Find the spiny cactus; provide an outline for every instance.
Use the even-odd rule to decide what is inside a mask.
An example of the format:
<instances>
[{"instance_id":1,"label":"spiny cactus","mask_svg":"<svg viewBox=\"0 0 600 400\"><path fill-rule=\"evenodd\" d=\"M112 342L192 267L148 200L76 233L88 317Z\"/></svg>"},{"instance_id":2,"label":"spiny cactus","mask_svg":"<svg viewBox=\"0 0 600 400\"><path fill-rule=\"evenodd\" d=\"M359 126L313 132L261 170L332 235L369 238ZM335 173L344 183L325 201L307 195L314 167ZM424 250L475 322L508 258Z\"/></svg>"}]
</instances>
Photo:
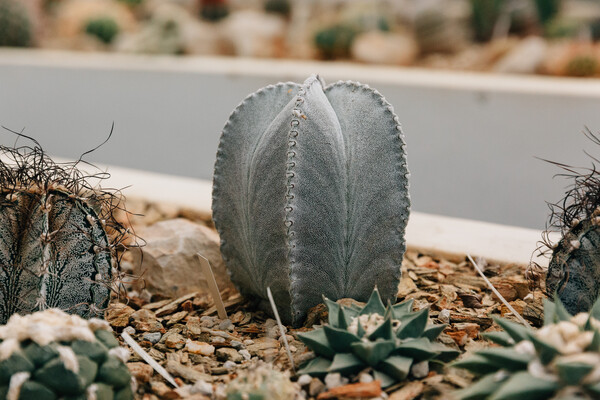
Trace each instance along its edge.
<instances>
[{"instance_id":1,"label":"spiny cactus","mask_svg":"<svg viewBox=\"0 0 600 400\"><path fill-rule=\"evenodd\" d=\"M429 309L412 312L413 299L394 305L384 306L376 288L364 308L354 306L346 308L331 300L325 299L329 314L329 324L306 333L299 333L298 337L318 356L306 364L298 373L319 376L337 372L346 375L358 372L366 368L372 368L375 379L380 380L383 388L405 379L410 375L421 378L429 374L429 361L447 362L456 358L460 353L434 341L447 325L428 325Z\"/></svg>"},{"instance_id":2,"label":"spiny cactus","mask_svg":"<svg viewBox=\"0 0 600 400\"><path fill-rule=\"evenodd\" d=\"M32 39L32 25L26 7L17 0L0 0L0 46L25 47L31 45Z\"/></svg>"},{"instance_id":3,"label":"spiny cactus","mask_svg":"<svg viewBox=\"0 0 600 400\"><path fill-rule=\"evenodd\" d=\"M554 304L545 299L544 310L544 327L536 331L506 319L495 319L505 331L482 334L500 346L478 351L473 355L455 363L455 367L463 368L483 377L474 384L458 392L458 398L462 400L489 399L500 400L525 399L599 399L600 392L600 302L596 303L589 314L583 313L571 316L557 297Z\"/></svg>"},{"instance_id":4,"label":"spiny cactus","mask_svg":"<svg viewBox=\"0 0 600 400\"><path fill-rule=\"evenodd\" d=\"M588 77L593 76L597 74L599 69L599 64L598 60L595 55L591 54L582 54L574 57L567 63L565 72L568 76L579 77Z\"/></svg>"},{"instance_id":5,"label":"spiny cactus","mask_svg":"<svg viewBox=\"0 0 600 400\"><path fill-rule=\"evenodd\" d=\"M558 231L563 235L560 241L556 245L547 238L542 245L553 252L546 276L546 292L551 297L556 293L570 313L575 314L588 311L600 296L600 218L600 173L593 167L588 170L580 170L561 164L557 164L565 169L565 176L574 180L562 201L550 205L552 211L547 232ZM600 146L600 139L587 130L586 136L596 144Z\"/></svg>"},{"instance_id":6,"label":"spiny cactus","mask_svg":"<svg viewBox=\"0 0 600 400\"><path fill-rule=\"evenodd\" d=\"M272 365L262 363L248 370L240 370L238 377L229 383L226 387L227 400L289 400L300 399L300 389L298 385L290 381L289 372L281 372L273 368Z\"/></svg>"},{"instance_id":7,"label":"spiny cactus","mask_svg":"<svg viewBox=\"0 0 600 400\"><path fill-rule=\"evenodd\" d=\"M96 37L101 41L106 44L111 44L119 32L119 26L113 18L109 17L98 17L92 19L88 21L85 27L86 33Z\"/></svg>"},{"instance_id":8,"label":"spiny cactus","mask_svg":"<svg viewBox=\"0 0 600 400\"><path fill-rule=\"evenodd\" d=\"M321 54L324 59L349 58L353 41L360 31L354 26L352 24L344 23L339 23L322 29L317 32L314 37L315 46Z\"/></svg>"},{"instance_id":9,"label":"spiny cactus","mask_svg":"<svg viewBox=\"0 0 600 400\"><path fill-rule=\"evenodd\" d=\"M57 308L86 317L101 316L108 302L113 278L111 269L113 260L117 262L115 251L127 234L127 230L113 217L113 211L120 206L121 198L115 193L96 190L86 180L90 178L104 178L103 173L93 177L84 176L77 168L78 163L56 164L44 154L36 141L34 147L11 148L0 145L0 323L5 323L13 313L21 314L51 308Z\"/></svg>"},{"instance_id":10,"label":"spiny cactus","mask_svg":"<svg viewBox=\"0 0 600 400\"><path fill-rule=\"evenodd\" d=\"M120 347L109 326L105 321L94 319L87 321L77 316L67 314L57 309L51 309L25 316L13 315L6 325L0 327L0 398L52 400L58 398L83 398L124 400L133 398L130 374L124 361L129 355L128 350Z\"/></svg>"},{"instance_id":11,"label":"spiny cactus","mask_svg":"<svg viewBox=\"0 0 600 400\"><path fill-rule=\"evenodd\" d=\"M408 183L403 136L392 108L378 92L364 85L352 82L339 82L325 87L318 76L311 76L304 84L282 83L264 88L246 98L233 112L223 131L215 165L213 192L213 218L221 239L221 250L234 282L244 294L261 298L263 309L270 310L265 289L270 286L283 320L297 325L303 320L308 309L320 303L323 294L332 299L351 298L365 302L376 284L386 301L395 298L405 244L403 237L409 210Z\"/></svg>"},{"instance_id":12,"label":"spiny cactus","mask_svg":"<svg viewBox=\"0 0 600 400\"><path fill-rule=\"evenodd\" d=\"M471 4L471 23L474 33L474 39L481 42L488 41L492 38L494 28L500 15L503 3L503 0L470 0Z\"/></svg>"}]
</instances>

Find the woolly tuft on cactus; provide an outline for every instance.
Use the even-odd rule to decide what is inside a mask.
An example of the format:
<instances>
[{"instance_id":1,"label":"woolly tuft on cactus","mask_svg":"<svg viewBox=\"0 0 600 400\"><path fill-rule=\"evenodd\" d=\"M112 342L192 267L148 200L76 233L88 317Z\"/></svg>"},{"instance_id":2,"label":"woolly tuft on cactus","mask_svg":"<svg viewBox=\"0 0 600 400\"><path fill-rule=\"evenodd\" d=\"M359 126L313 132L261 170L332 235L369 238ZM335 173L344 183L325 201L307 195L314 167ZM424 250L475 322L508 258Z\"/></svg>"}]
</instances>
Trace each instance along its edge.
<instances>
[{"instance_id":1,"label":"woolly tuft on cactus","mask_svg":"<svg viewBox=\"0 0 600 400\"><path fill-rule=\"evenodd\" d=\"M23 314L50 308L57 308L85 317L101 316L109 300L111 288L114 279L112 269L113 260L118 268L117 248L123 248L123 242L128 236L128 230L114 217L113 212L122 207L122 200L117 192L102 191L93 186L87 180L107 178L105 173L88 177L77 169L79 162L58 164L53 162L42 150L38 143L34 141L35 146L15 148L0 146L0 290L0 323L5 323L13 313Z\"/></svg>"},{"instance_id":2,"label":"woolly tuft on cactus","mask_svg":"<svg viewBox=\"0 0 600 400\"><path fill-rule=\"evenodd\" d=\"M346 375L356 373L366 368L372 368L375 379L380 380L384 388L411 376L421 378L429 374L429 361L447 362L456 358L460 353L434 341L447 325L428 325L429 309L412 312L413 299L399 304L384 306L376 288L366 305L361 308L354 305L347 308L325 298L329 314L329 324L306 333L299 333L298 337L318 356L306 364L298 373L319 376L337 372Z\"/></svg>"},{"instance_id":3,"label":"woolly tuft on cactus","mask_svg":"<svg viewBox=\"0 0 600 400\"><path fill-rule=\"evenodd\" d=\"M12 316L6 325L0 327L0 398L52 400L58 398L133 399L132 383L128 368L124 363L129 354L128 350L121 348L112 333L110 326L104 321L96 319L85 320L77 316L67 314L57 309L50 309L22 317L18 315Z\"/></svg>"},{"instance_id":4,"label":"woolly tuft on cactus","mask_svg":"<svg viewBox=\"0 0 600 400\"><path fill-rule=\"evenodd\" d=\"M544 326L536 331L506 319L495 319L505 331L487 334L488 339L503 347L494 347L477 352L472 356L457 362L452 366L465 369L477 375L482 375L481 379L471 386L458 392L458 398L462 400L488 399L501 400L524 399L597 399L600 395L600 310L600 302L596 303L589 314L581 313L573 316L567 312L560 300L556 297L555 304L545 299L544 310Z\"/></svg>"},{"instance_id":5,"label":"woolly tuft on cactus","mask_svg":"<svg viewBox=\"0 0 600 400\"><path fill-rule=\"evenodd\" d=\"M547 232L559 231L562 235L561 240L555 245L546 234L542 247L552 252L552 258L549 265L546 277L546 289L548 296L553 297L556 293L570 314L589 311L600 295L600 174L593 165L591 169L578 169L562 164L554 163L565 170L564 176L573 181L563 200L555 204L550 204L551 215ZM587 131L585 135L596 144L600 146L600 138Z\"/></svg>"},{"instance_id":6,"label":"woolly tuft on cactus","mask_svg":"<svg viewBox=\"0 0 600 400\"><path fill-rule=\"evenodd\" d=\"M233 112L223 131L217 155L213 188L213 218L221 239L221 250L234 282L243 294L260 298L263 308L270 311L265 290L270 286L283 321L299 324L310 308L320 303L323 294L332 299L351 298L365 302L376 284L387 302L396 296L405 244L404 233L409 211L408 183L403 134L392 108L378 91L354 82L339 82L326 87L318 76L311 76L304 84L282 83L264 88L246 98Z\"/></svg>"},{"instance_id":7,"label":"woolly tuft on cactus","mask_svg":"<svg viewBox=\"0 0 600 400\"><path fill-rule=\"evenodd\" d=\"M269 364L261 363L251 369L240 371L238 377L229 383L226 388L227 400L289 400L300 399L300 389L298 385L290 381L289 372L281 372L275 369Z\"/></svg>"}]
</instances>

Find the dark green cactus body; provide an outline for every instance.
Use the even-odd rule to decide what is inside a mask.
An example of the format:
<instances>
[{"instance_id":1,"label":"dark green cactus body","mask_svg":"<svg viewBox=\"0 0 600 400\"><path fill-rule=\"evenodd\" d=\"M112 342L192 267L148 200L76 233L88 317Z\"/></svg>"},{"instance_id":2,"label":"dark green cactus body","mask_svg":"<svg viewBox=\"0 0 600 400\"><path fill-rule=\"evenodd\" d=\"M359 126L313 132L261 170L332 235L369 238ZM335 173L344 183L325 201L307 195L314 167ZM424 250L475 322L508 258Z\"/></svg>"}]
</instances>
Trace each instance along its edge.
<instances>
[{"instance_id":1,"label":"dark green cactus body","mask_svg":"<svg viewBox=\"0 0 600 400\"><path fill-rule=\"evenodd\" d=\"M44 193L29 191L4 192L0 196L0 234L1 238L0 255L0 320L3 324L14 313L27 313L48 308L58 308L87 317L99 315L109 300L109 284L111 277L111 255L108 238L95 210L82 199L58 190L51 190Z\"/></svg>"},{"instance_id":2,"label":"dark green cactus body","mask_svg":"<svg viewBox=\"0 0 600 400\"><path fill-rule=\"evenodd\" d=\"M546 288L548 293L557 293L567 310L573 314L589 310L600 295L600 227L594 218L582 221L573 226L563 237L553 252L546 279Z\"/></svg>"},{"instance_id":3,"label":"dark green cactus body","mask_svg":"<svg viewBox=\"0 0 600 400\"><path fill-rule=\"evenodd\" d=\"M107 44L111 44L119 32L119 26L113 18L107 17L100 17L89 20L86 25L85 30L87 34L94 36L104 43Z\"/></svg>"},{"instance_id":4,"label":"dark green cactus body","mask_svg":"<svg viewBox=\"0 0 600 400\"><path fill-rule=\"evenodd\" d=\"M502 0L471 0L472 12L471 19L475 39L482 42L490 40L492 37L495 25L500 15L503 2Z\"/></svg>"},{"instance_id":5,"label":"dark green cactus body","mask_svg":"<svg viewBox=\"0 0 600 400\"><path fill-rule=\"evenodd\" d=\"M23 47L30 46L33 38L31 22L26 9L24 5L19 0L0 0L0 46Z\"/></svg>"}]
</instances>

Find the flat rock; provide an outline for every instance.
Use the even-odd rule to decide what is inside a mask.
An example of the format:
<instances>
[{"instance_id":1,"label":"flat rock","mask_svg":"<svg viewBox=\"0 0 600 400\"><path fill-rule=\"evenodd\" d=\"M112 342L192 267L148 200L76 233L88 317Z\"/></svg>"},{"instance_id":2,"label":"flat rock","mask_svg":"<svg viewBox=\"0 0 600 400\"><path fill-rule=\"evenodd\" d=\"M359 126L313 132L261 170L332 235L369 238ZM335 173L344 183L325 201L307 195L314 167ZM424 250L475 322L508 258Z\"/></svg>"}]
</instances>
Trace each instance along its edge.
<instances>
[{"instance_id":1,"label":"flat rock","mask_svg":"<svg viewBox=\"0 0 600 400\"><path fill-rule=\"evenodd\" d=\"M266 337L261 337L255 339L253 344L247 346L246 348L251 355L257 355L261 352L272 349L278 349L280 345L279 341L275 339Z\"/></svg>"},{"instance_id":2,"label":"flat rock","mask_svg":"<svg viewBox=\"0 0 600 400\"><path fill-rule=\"evenodd\" d=\"M200 253L209 260L218 285L220 290L233 287L220 253L220 243L218 234L208 227L183 219L179 218L157 222L150 226L139 229L137 233L146 240L146 245L139 251L132 252L134 260L133 264L136 268L136 273L143 276L146 289L152 293L174 298L197 292L208 292L207 282L201 271L196 254ZM166 304L160 308L170 306Z\"/></svg>"},{"instance_id":3,"label":"flat rock","mask_svg":"<svg viewBox=\"0 0 600 400\"><path fill-rule=\"evenodd\" d=\"M238 351L232 348L223 347L216 350L216 354L217 360L222 361L226 361L239 362L243 361L243 356L238 353Z\"/></svg>"},{"instance_id":4,"label":"flat rock","mask_svg":"<svg viewBox=\"0 0 600 400\"><path fill-rule=\"evenodd\" d=\"M136 311L125 304L121 303L114 303L110 304L105 314L105 318L111 326L116 327L125 327L128 325L130 317Z\"/></svg>"},{"instance_id":5,"label":"flat rock","mask_svg":"<svg viewBox=\"0 0 600 400\"><path fill-rule=\"evenodd\" d=\"M145 382L149 382L154 372L153 368L145 362L133 362L126 364L132 376L136 378L138 381Z\"/></svg>"}]
</instances>

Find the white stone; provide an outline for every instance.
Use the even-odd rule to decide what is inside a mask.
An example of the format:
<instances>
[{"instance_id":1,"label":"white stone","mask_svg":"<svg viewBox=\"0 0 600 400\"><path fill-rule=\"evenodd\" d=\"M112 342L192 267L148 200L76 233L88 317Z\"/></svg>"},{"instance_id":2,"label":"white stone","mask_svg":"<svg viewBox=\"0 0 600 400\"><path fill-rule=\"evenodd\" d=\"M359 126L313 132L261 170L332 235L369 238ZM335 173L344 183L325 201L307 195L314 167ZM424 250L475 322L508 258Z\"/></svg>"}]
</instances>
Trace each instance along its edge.
<instances>
[{"instance_id":1,"label":"white stone","mask_svg":"<svg viewBox=\"0 0 600 400\"><path fill-rule=\"evenodd\" d=\"M131 327L132 326L128 326L124 328L123 331L124 332L128 333L130 335L134 335L136 332L135 328Z\"/></svg>"},{"instance_id":2,"label":"white stone","mask_svg":"<svg viewBox=\"0 0 600 400\"><path fill-rule=\"evenodd\" d=\"M446 309L442 309L439 314L437 318L441 321L440 322L447 324L450 322L450 310Z\"/></svg>"},{"instance_id":3,"label":"white stone","mask_svg":"<svg viewBox=\"0 0 600 400\"><path fill-rule=\"evenodd\" d=\"M299 377L297 382L300 386L304 386L309 385L312 379L312 377L311 376L307 374L304 374Z\"/></svg>"},{"instance_id":4,"label":"white stone","mask_svg":"<svg viewBox=\"0 0 600 400\"><path fill-rule=\"evenodd\" d=\"M139 251L133 252L136 272L144 278L140 280L140 286L143 282L150 292L174 298L198 291L208 293L207 279L202 274L196 254L200 253L209 260L219 289L233 288L225 265L221 257L219 236L215 231L205 226L180 218L158 222L137 232L146 241L146 245Z\"/></svg>"},{"instance_id":5,"label":"white stone","mask_svg":"<svg viewBox=\"0 0 600 400\"><path fill-rule=\"evenodd\" d=\"M422 362L414 363L411 368L411 373L414 377L419 379L427 376L429 372L429 366L428 361L420 361Z\"/></svg>"},{"instance_id":6,"label":"white stone","mask_svg":"<svg viewBox=\"0 0 600 400\"><path fill-rule=\"evenodd\" d=\"M248 350L244 349L240 350L238 352L246 361L251 359L251 355Z\"/></svg>"},{"instance_id":7,"label":"white stone","mask_svg":"<svg viewBox=\"0 0 600 400\"><path fill-rule=\"evenodd\" d=\"M215 347L207 343L203 342L194 341L187 339L185 348L188 352L194 354L200 354L206 356L212 355L215 351Z\"/></svg>"},{"instance_id":8,"label":"white stone","mask_svg":"<svg viewBox=\"0 0 600 400\"><path fill-rule=\"evenodd\" d=\"M351 49L352 57L357 60L362 62L376 64L407 65L411 65L415 61L419 51L417 43L411 36L397 33L387 33L379 31L372 31L358 35L354 41Z\"/></svg>"},{"instance_id":9,"label":"white stone","mask_svg":"<svg viewBox=\"0 0 600 400\"><path fill-rule=\"evenodd\" d=\"M523 40L511 51L497 62L493 69L495 72L506 73L512 73L531 74L535 73L544 60L549 46L543 38L533 36Z\"/></svg>"},{"instance_id":10,"label":"white stone","mask_svg":"<svg viewBox=\"0 0 600 400\"><path fill-rule=\"evenodd\" d=\"M235 362L231 361L226 361L223 365L224 368L228 369L232 369L236 368L237 364Z\"/></svg>"},{"instance_id":11,"label":"white stone","mask_svg":"<svg viewBox=\"0 0 600 400\"><path fill-rule=\"evenodd\" d=\"M192 394L199 393L207 396L211 396L213 392L213 385L208 382L202 380L198 380L192 387L190 391L191 391Z\"/></svg>"},{"instance_id":12,"label":"white stone","mask_svg":"<svg viewBox=\"0 0 600 400\"><path fill-rule=\"evenodd\" d=\"M342 378L340 373L330 373L325 376L324 381L326 388L330 390L336 387L342 386L343 382L342 383Z\"/></svg>"},{"instance_id":13,"label":"white stone","mask_svg":"<svg viewBox=\"0 0 600 400\"><path fill-rule=\"evenodd\" d=\"M373 381L374 379L372 375L368 373L361 373L359 377L359 382L362 383L369 383Z\"/></svg>"},{"instance_id":14,"label":"white stone","mask_svg":"<svg viewBox=\"0 0 600 400\"><path fill-rule=\"evenodd\" d=\"M284 17L252 10L242 10L231 13L229 17L222 22L221 32L224 39L228 41L232 47L235 54L242 57L278 57L283 55L282 48L285 39L286 29L286 23Z\"/></svg>"}]
</instances>

